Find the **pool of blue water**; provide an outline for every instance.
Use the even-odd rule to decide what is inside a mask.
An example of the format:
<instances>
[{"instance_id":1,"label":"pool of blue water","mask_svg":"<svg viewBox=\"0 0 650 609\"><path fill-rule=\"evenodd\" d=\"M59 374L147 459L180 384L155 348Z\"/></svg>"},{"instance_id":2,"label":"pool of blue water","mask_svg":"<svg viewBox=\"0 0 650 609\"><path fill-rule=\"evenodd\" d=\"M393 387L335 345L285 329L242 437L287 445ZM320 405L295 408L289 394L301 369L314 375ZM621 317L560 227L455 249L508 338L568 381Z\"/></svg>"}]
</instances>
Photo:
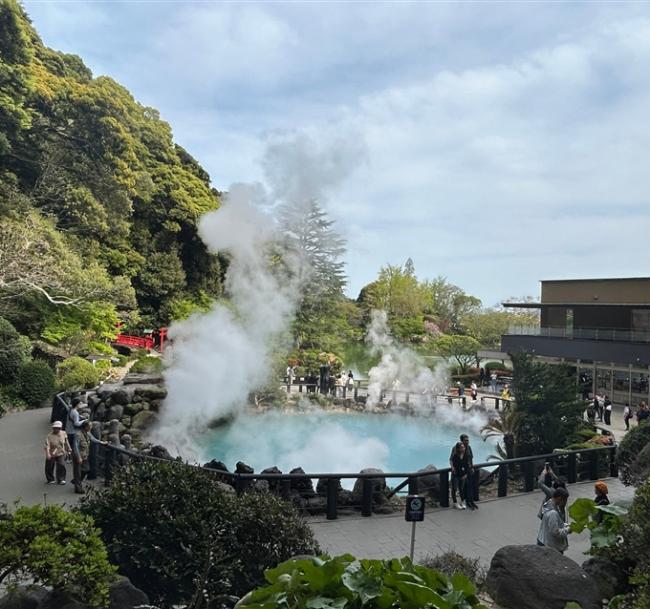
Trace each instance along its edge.
<instances>
[{"instance_id":1,"label":"pool of blue water","mask_svg":"<svg viewBox=\"0 0 650 609\"><path fill-rule=\"evenodd\" d=\"M258 471L276 465L285 473L298 466L308 473L348 472L353 473L367 467L376 467L388 472L413 472L431 463L439 468L447 467L451 448L461 433L468 433L476 462L486 461L489 455L495 453L493 441L483 442L480 437L480 428L485 421L478 415L450 409L430 417L330 412L321 411L305 413L272 412L240 416L231 423L208 432L201 439L204 458L222 460L232 471L237 461L243 461Z\"/></svg>"}]
</instances>

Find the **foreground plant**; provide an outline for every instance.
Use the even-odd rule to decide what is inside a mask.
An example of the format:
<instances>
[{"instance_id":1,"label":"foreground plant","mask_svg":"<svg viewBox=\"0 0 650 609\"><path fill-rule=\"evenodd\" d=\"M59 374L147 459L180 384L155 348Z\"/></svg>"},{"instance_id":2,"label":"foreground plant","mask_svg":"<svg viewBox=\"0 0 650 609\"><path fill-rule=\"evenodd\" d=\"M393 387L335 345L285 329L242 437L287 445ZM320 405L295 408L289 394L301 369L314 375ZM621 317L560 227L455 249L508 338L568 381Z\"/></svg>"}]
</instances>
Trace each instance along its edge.
<instances>
[{"instance_id":1,"label":"foreground plant","mask_svg":"<svg viewBox=\"0 0 650 609\"><path fill-rule=\"evenodd\" d=\"M463 574L455 574L449 577L428 568L415 565L407 558L387 560L361 560L347 554L332 558L311 558L287 561L264 573L268 584L249 593L237 604L236 608L263 609L420 609L425 607L433 609L486 609L478 600L474 584Z\"/></svg>"},{"instance_id":2,"label":"foreground plant","mask_svg":"<svg viewBox=\"0 0 650 609\"><path fill-rule=\"evenodd\" d=\"M618 543L624 516L628 514L628 508L616 504L606 505L596 505L592 499L584 498L578 498L569 508L569 514L573 521L571 525L571 532L580 533L586 528L590 531L590 539L591 545L589 553L596 554L601 550L614 546Z\"/></svg>"}]
</instances>

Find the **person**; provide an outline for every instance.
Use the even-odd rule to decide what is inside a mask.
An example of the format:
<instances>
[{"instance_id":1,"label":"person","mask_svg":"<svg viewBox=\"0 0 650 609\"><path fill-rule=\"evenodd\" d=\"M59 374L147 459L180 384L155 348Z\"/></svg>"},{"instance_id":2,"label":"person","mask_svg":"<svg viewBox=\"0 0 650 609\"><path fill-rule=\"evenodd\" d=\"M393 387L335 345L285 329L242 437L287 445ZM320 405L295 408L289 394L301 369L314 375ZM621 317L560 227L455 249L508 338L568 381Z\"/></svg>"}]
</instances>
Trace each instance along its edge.
<instances>
[{"instance_id":1,"label":"person","mask_svg":"<svg viewBox=\"0 0 650 609\"><path fill-rule=\"evenodd\" d=\"M457 382L458 394L459 397L463 397L464 395L464 384L459 381Z\"/></svg>"},{"instance_id":2,"label":"person","mask_svg":"<svg viewBox=\"0 0 650 609\"><path fill-rule=\"evenodd\" d=\"M468 467L466 457L466 448L464 444L459 441L455 445L452 451L451 459L452 481L452 499L454 506L458 509L466 509L467 505L465 504L468 472ZM460 496L460 501L457 503L456 491Z\"/></svg>"},{"instance_id":3,"label":"person","mask_svg":"<svg viewBox=\"0 0 650 609\"><path fill-rule=\"evenodd\" d=\"M595 499L595 504L598 506L609 505L610 503L608 496L608 489L607 484L603 481L598 480L594 485ZM594 518L595 522L599 523L602 522L603 516L603 512L598 511Z\"/></svg>"},{"instance_id":4,"label":"person","mask_svg":"<svg viewBox=\"0 0 650 609\"><path fill-rule=\"evenodd\" d=\"M476 402L478 397L478 389L477 385L475 381L472 381L470 388L471 390L471 398L473 402Z\"/></svg>"},{"instance_id":5,"label":"person","mask_svg":"<svg viewBox=\"0 0 650 609\"><path fill-rule=\"evenodd\" d=\"M630 420L633 416L632 410L629 404L626 404L624 408L623 415L626 431L629 431L630 427Z\"/></svg>"},{"instance_id":6,"label":"person","mask_svg":"<svg viewBox=\"0 0 650 609\"><path fill-rule=\"evenodd\" d=\"M460 442L465 446L465 453L464 458L466 462L468 471L467 480L467 498L466 505L472 509L479 509L474 500L474 476L475 474L473 460L473 452L470 443L469 436L466 434L461 434L459 437Z\"/></svg>"},{"instance_id":7,"label":"person","mask_svg":"<svg viewBox=\"0 0 650 609\"><path fill-rule=\"evenodd\" d=\"M605 425L611 425L611 418L612 410L613 406L611 401L606 394L604 397L604 421Z\"/></svg>"},{"instance_id":8,"label":"person","mask_svg":"<svg viewBox=\"0 0 650 609\"><path fill-rule=\"evenodd\" d=\"M568 549L568 535L570 530L565 520L565 510L569 495L568 491L564 488L558 488L554 490L551 498L552 504L548 510L543 513L542 520L539 530L537 540L538 545L552 548L563 554Z\"/></svg>"},{"instance_id":9,"label":"person","mask_svg":"<svg viewBox=\"0 0 650 609\"><path fill-rule=\"evenodd\" d=\"M348 390L352 390L354 387L354 376L352 370L348 370L347 381L347 386Z\"/></svg>"},{"instance_id":10,"label":"person","mask_svg":"<svg viewBox=\"0 0 650 609\"><path fill-rule=\"evenodd\" d=\"M593 401L593 405L597 415L598 416L598 420L602 422L603 420L603 402L601 402L600 396L596 393L594 396Z\"/></svg>"},{"instance_id":11,"label":"person","mask_svg":"<svg viewBox=\"0 0 650 609\"><path fill-rule=\"evenodd\" d=\"M485 369L482 367L480 367L479 372L479 383L480 387L483 387L485 383Z\"/></svg>"},{"instance_id":12,"label":"person","mask_svg":"<svg viewBox=\"0 0 650 609\"><path fill-rule=\"evenodd\" d=\"M494 394L498 393L497 392L497 375L495 371L492 371L490 375L490 384L491 392Z\"/></svg>"},{"instance_id":13,"label":"person","mask_svg":"<svg viewBox=\"0 0 650 609\"><path fill-rule=\"evenodd\" d=\"M650 417L650 412L648 409L648 407L644 401L642 401L637 412L637 421L639 425L645 421Z\"/></svg>"},{"instance_id":14,"label":"person","mask_svg":"<svg viewBox=\"0 0 650 609\"><path fill-rule=\"evenodd\" d=\"M70 454L71 450L66 433L63 429L63 425L61 421L53 421L51 432L47 435L45 443L45 455L46 459L45 466L45 473L47 484L55 484L55 469L56 471L56 483L60 485L66 484L66 474L65 459L66 455Z\"/></svg>"},{"instance_id":15,"label":"person","mask_svg":"<svg viewBox=\"0 0 650 609\"><path fill-rule=\"evenodd\" d=\"M77 477L80 473L78 466L78 456L77 435L84 421L81 417L78 411L79 407L81 404L81 400L77 397L72 400L68 413L65 428L69 444L71 448L73 469L73 484L76 483Z\"/></svg>"},{"instance_id":16,"label":"person","mask_svg":"<svg viewBox=\"0 0 650 609\"><path fill-rule=\"evenodd\" d=\"M77 455L73 455L73 459L78 459L77 474L74 481L74 492L78 494L83 494L84 490L82 484L90 469L88 460L90 451L90 444L95 443L105 445L109 443L99 440L92 435L91 430L91 421L85 420L82 425L77 437L78 447Z\"/></svg>"},{"instance_id":17,"label":"person","mask_svg":"<svg viewBox=\"0 0 650 609\"><path fill-rule=\"evenodd\" d=\"M501 397L504 402L509 402L512 398L508 384L506 384L501 394Z\"/></svg>"},{"instance_id":18,"label":"person","mask_svg":"<svg viewBox=\"0 0 650 609\"><path fill-rule=\"evenodd\" d=\"M294 368L289 365L288 365L286 370L287 384L287 389L289 393L291 390L291 385L293 384L294 378Z\"/></svg>"},{"instance_id":19,"label":"person","mask_svg":"<svg viewBox=\"0 0 650 609\"><path fill-rule=\"evenodd\" d=\"M342 376L343 375L339 373L336 378L336 382L335 397L340 397L343 395L344 381Z\"/></svg>"},{"instance_id":20,"label":"person","mask_svg":"<svg viewBox=\"0 0 650 609\"><path fill-rule=\"evenodd\" d=\"M538 518L542 519L545 512L549 509L553 509L552 496L556 488L566 488L566 484L556 475L551 466L550 463L547 462L538 479L538 485L544 494L544 498L538 512Z\"/></svg>"},{"instance_id":21,"label":"person","mask_svg":"<svg viewBox=\"0 0 650 609\"><path fill-rule=\"evenodd\" d=\"M586 409L586 413L588 421L591 425L595 424L596 411L594 407L592 402L589 402Z\"/></svg>"}]
</instances>

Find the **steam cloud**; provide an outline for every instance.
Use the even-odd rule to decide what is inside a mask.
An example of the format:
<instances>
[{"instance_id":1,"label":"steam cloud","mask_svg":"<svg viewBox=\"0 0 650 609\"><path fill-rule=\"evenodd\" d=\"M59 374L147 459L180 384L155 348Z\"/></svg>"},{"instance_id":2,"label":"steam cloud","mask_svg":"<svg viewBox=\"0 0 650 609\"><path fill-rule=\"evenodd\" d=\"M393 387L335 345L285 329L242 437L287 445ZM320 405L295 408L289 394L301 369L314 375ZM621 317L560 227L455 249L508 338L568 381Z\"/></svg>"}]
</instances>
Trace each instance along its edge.
<instances>
[{"instance_id":1,"label":"steam cloud","mask_svg":"<svg viewBox=\"0 0 650 609\"><path fill-rule=\"evenodd\" d=\"M369 371L369 379L367 407L374 409L381 400L382 392L394 389L432 397L445 392L448 381L448 371L447 366L440 363L433 372L424 363L423 359L411 349L398 345L390 334L387 322L387 315L385 311L375 310L371 312L371 322L366 339L373 354L381 356L380 362Z\"/></svg>"}]
</instances>

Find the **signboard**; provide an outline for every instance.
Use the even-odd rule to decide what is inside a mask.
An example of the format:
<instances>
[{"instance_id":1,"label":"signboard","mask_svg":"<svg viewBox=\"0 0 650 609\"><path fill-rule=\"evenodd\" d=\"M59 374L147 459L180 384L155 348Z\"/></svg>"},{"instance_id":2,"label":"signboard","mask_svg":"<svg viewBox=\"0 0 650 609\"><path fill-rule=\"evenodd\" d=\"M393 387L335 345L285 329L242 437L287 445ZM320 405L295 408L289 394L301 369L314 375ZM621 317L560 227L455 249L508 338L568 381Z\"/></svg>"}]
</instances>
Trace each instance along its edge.
<instances>
[{"instance_id":1,"label":"signboard","mask_svg":"<svg viewBox=\"0 0 650 609\"><path fill-rule=\"evenodd\" d=\"M406 499L405 521L410 522L420 522L424 520L425 498L417 495L409 495Z\"/></svg>"}]
</instances>

